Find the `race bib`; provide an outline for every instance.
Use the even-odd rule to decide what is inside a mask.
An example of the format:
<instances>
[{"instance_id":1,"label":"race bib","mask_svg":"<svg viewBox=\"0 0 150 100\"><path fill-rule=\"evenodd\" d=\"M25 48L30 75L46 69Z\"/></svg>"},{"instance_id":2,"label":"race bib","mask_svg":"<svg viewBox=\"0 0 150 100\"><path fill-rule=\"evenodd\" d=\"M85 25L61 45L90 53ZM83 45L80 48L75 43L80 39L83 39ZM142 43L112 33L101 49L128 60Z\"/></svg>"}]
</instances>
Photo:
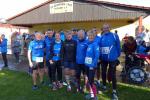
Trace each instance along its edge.
<instances>
[{"instance_id":1,"label":"race bib","mask_svg":"<svg viewBox=\"0 0 150 100\"><path fill-rule=\"evenodd\" d=\"M88 64L92 64L92 58L90 57L86 57L85 59L85 63Z\"/></svg>"},{"instance_id":2,"label":"race bib","mask_svg":"<svg viewBox=\"0 0 150 100\"><path fill-rule=\"evenodd\" d=\"M109 54L110 52L110 51L109 47L102 47L101 49L101 53L104 54Z\"/></svg>"},{"instance_id":3,"label":"race bib","mask_svg":"<svg viewBox=\"0 0 150 100\"><path fill-rule=\"evenodd\" d=\"M43 57L36 57L36 62L43 62Z\"/></svg>"}]
</instances>

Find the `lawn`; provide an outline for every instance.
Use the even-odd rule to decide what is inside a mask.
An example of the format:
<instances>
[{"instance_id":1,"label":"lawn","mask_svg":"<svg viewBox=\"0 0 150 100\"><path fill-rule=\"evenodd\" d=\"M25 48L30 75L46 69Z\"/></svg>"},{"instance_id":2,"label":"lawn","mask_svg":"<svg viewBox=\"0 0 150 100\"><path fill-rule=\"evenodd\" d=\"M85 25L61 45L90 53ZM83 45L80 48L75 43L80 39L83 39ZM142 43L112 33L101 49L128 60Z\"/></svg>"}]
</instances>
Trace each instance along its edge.
<instances>
[{"instance_id":1,"label":"lawn","mask_svg":"<svg viewBox=\"0 0 150 100\"><path fill-rule=\"evenodd\" d=\"M0 71L0 100L84 100L84 95L82 94L77 93L73 92L66 92L66 88L65 87L57 91L53 91L47 86L40 86L39 90L35 91L34 92L31 88L32 86L31 82L32 82L31 78L27 73L14 71L6 70ZM150 88L146 88L132 85L122 84L124 83L120 83L118 84L119 96L119 100L150 100ZM110 91L104 94L101 94L97 97L99 97L99 100L110 100L111 96L111 92Z\"/></svg>"}]
</instances>

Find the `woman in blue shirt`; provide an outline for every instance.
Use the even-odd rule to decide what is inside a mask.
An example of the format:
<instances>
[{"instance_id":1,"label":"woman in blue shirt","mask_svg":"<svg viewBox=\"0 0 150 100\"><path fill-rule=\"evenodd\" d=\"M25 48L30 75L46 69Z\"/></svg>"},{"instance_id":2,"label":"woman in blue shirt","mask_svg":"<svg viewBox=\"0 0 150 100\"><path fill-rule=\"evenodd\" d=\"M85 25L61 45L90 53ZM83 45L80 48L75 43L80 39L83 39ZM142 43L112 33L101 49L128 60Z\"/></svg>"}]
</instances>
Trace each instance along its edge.
<instances>
[{"instance_id":1,"label":"woman in blue shirt","mask_svg":"<svg viewBox=\"0 0 150 100\"><path fill-rule=\"evenodd\" d=\"M97 65L99 58L99 47L98 43L94 41L95 39L96 34L95 33L94 31L88 31L87 36L88 34L88 40L86 53L85 60L86 72L88 79L89 85L88 85L90 89L89 93L90 91L89 95L86 96L90 96L88 97L92 98L96 99L97 98L96 94L97 94L96 86L94 84L94 79L95 73L97 66Z\"/></svg>"},{"instance_id":2,"label":"woman in blue shirt","mask_svg":"<svg viewBox=\"0 0 150 100\"><path fill-rule=\"evenodd\" d=\"M52 74L51 72L52 77L53 87L52 86L53 90L55 90L58 88L61 88L62 86L62 64L61 66L62 60L62 53L63 55L62 47L63 45L61 44L63 44L61 40L60 35L61 34L57 33L55 35L55 40L52 44L50 50L51 54L50 52L50 60L49 61L51 65L51 70ZM57 72L57 81L56 78L56 70Z\"/></svg>"}]
</instances>

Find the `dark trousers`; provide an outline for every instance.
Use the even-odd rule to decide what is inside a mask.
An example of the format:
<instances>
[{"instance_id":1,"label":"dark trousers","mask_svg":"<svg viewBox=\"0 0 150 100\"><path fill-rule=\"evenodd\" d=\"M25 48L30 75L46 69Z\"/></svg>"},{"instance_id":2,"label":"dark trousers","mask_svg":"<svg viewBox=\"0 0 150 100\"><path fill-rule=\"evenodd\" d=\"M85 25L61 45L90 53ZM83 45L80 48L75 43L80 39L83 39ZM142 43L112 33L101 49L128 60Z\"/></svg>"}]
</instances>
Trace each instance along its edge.
<instances>
[{"instance_id":1,"label":"dark trousers","mask_svg":"<svg viewBox=\"0 0 150 100\"><path fill-rule=\"evenodd\" d=\"M7 57L7 53L5 52L6 53L2 53L2 55L3 61L5 66L8 66Z\"/></svg>"},{"instance_id":2,"label":"dark trousers","mask_svg":"<svg viewBox=\"0 0 150 100\"><path fill-rule=\"evenodd\" d=\"M51 65L51 69L52 75L51 73L52 77L52 81L55 82L56 81L56 77L57 75L57 80L61 82L62 82L62 72L61 61L53 61L55 62ZM56 72L57 72L57 73L56 74Z\"/></svg>"},{"instance_id":3,"label":"dark trousers","mask_svg":"<svg viewBox=\"0 0 150 100\"><path fill-rule=\"evenodd\" d=\"M94 82L95 70L96 69L91 69L88 67L87 66L86 72L88 79L89 84L92 86L93 86Z\"/></svg>"},{"instance_id":4,"label":"dark trousers","mask_svg":"<svg viewBox=\"0 0 150 100\"><path fill-rule=\"evenodd\" d=\"M97 65L96 72L97 80L100 80L100 65L101 67L100 61Z\"/></svg>"},{"instance_id":5,"label":"dark trousers","mask_svg":"<svg viewBox=\"0 0 150 100\"><path fill-rule=\"evenodd\" d=\"M52 78L51 65L50 63L47 59L46 64L47 68L48 66L48 74L50 82L52 82Z\"/></svg>"},{"instance_id":6,"label":"dark trousers","mask_svg":"<svg viewBox=\"0 0 150 100\"><path fill-rule=\"evenodd\" d=\"M19 61L19 55L20 53L19 52L15 52L14 54L16 59L17 64Z\"/></svg>"},{"instance_id":7,"label":"dark trousers","mask_svg":"<svg viewBox=\"0 0 150 100\"><path fill-rule=\"evenodd\" d=\"M116 77L116 61L110 62L106 61L102 61L102 68L101 66L102 70L102 77L103 85L106 86L106 79L107 67L109 64L109 72L111 76L112 80L112 85L113 89L116 89L116 82L117 84Z\"/></svg>"},{"instance_id":8,"label":"dark trousers","mask_svg":"<svg viewBox=\"0 0 150 100\"><path fill-rule=\"evenodd\" d=\"M85 74L85 65L83 64L77 64L76 69L76 77L79 85L80 84L80 80L81 72L84 76Z\"/></svg>"}]
</instances>

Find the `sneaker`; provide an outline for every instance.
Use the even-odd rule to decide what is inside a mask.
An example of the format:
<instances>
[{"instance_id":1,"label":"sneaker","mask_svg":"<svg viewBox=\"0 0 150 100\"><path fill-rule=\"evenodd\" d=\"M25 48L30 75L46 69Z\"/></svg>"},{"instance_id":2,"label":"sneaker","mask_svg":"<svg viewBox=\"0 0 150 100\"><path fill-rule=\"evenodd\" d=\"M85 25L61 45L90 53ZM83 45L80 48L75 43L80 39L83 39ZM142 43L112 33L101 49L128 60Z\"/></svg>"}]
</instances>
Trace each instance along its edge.
<instances>
[{"instance_id":1,"label":"sneaker","mask_svg":"<svg viewBox=\"0 0 150 100\"><path fill-rule=\"evenodd\" d=\"M112 95L112 100L118 100L118 97L116 92L113 92Z\"/></svg>"},{"instance_id":2,"label":"sneaker","mask_svg":"<svg viewBox=\"0 0 150 100\"><path fill-rule=\"evenodd\" d=\"M62 85L67 86L67 83L65 82L62 83L64 84Z\"/></svg>"},{"instance_id":3,"label":"sneaker","mask_svg":"<svg viewBox=\"0 0 150 100\"><path fill-rule=\"evenodd\" d=\"M57 82L57 86L58 88L62 88L63 86L64 85L60 82Z\"/></svg>"},{"instance_id":4,"label":"sneaker","mask_svg":"<svg viewBox=\"0 0 150 100\"><path fill-rule=\"evenodd\" d=\"M90 94L90 93L86 95L85 98L87 100L98 100L97 96L94 96L94 94Z\"/></svg>"},{"instance_id":5,"label":"sneaker","mask_svg":"<svg viewBox=\"0 0 150 100\"><path fill-rule=\"evenodd\" d=\"M67 89L68 92L71 91L71 86L69 85L68 84Z\"/></svg>"},{"instance_id":6,"label":"sneaker","mask_svg":"<svg viewBox=\"0 0 150 100\"><path fill-rule=\"evenodd\" d=\"M77 88L77 92L84 93L82 87L81 86Z\"/></svg>"},{"instance_id":7,"label":"sneaker","mask_svg":"<svg viewBox=\"0 0 150 100\"><path fill-rule=\"evenodd\" d=\"M37 90L38 88L38 86L37 85L33 85L32 88L32 90Z\"/></svg>"},{"instance_id":8,"label":"sneaker","mask_svg":"<svg viewBox=\"0 0 150 100\"><path fill-rule=\"evenodd\" d=\"M102 86L102 92L107 92L107 87L106 86Z\"/></svg>"},{"instance_id":9,"label":"sneaker","mask_svg":"<svg viewBox=\"0 0 150 100\"><path fill-rule=\"evenodd\" d=\"M57 89L57 88L56 84L53 84L52 89L54 91L58 90Z\"/></svg>"}]
</instances>

